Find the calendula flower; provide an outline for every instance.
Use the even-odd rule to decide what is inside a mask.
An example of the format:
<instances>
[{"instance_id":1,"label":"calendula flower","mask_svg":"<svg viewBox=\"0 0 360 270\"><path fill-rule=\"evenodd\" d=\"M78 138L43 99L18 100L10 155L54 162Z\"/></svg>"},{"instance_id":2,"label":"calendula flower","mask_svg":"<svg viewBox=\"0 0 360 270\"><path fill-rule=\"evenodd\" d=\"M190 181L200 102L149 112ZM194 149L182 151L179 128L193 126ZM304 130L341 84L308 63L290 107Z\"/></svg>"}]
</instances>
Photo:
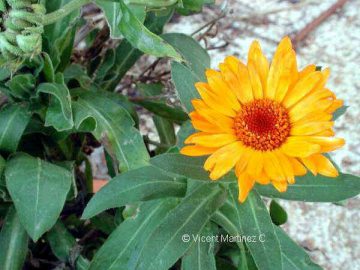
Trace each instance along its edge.
<instances>
[{"instance_id":1,"label":"calendula flower","mask_svg":"<svg viewBox=\"0 0 360 270\"><path fill-rule=\"evenodd\" d=\"M247 65L231 55L219 66L220 71L210 69L206 71L207 82L201 82L194 84L202 99L191 100L195 111L189 113L192 123L197 132L188 137L185 141L188 145L181 149L182 154L192 156L210 155L204 165L205 170L210 171L210 179L217 180L234 168L238 179L239 193L239 201L243 202L256 182L263 184L272 184L279 192L285 192L288 184L293 184L296 176L305 175L309 169L314 175L320 174L330 177L338 176L337 170L328 158L323 155L344 145L344 139L334 137L332 115L334 111L343 105L343 101L338 99L325 85L330 73L328 68L318 72L315 65L310 65L299 71L297 67L296 56L289 38L285 37L280 43L270 66L257 41L253 42L249 50Z\"/></svg>"}]
</instances>

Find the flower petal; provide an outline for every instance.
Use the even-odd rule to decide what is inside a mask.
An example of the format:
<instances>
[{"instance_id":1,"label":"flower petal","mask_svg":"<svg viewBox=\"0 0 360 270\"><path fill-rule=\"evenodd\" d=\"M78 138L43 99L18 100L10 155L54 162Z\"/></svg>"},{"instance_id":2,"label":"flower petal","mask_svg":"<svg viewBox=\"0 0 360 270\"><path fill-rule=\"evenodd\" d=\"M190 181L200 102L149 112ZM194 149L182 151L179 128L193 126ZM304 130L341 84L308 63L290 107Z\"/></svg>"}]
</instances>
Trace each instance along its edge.
<instances>
[{"instance_id":1,"label":"flower petal","mask_svg":"<svg viewBox=\"0 0 360 270\"><path fill-rule=\"evenodd\" d=\"M332 128L334 124L334 122L330 121L322 121L320 122L307 122L300 124L295 124L292 128L290 134L294 136L309 135L315 134L324 130L326 130Z\"/></svg>"},{"instance_id":2,"label":"flower petal","mask_svg":"<svg viewBox=\"0 0 360 270\"><path fill-rule=\"evenodd\" d=\"M199 134L201 135L191 137L191 136L186 139L185 142L187 144L196 144L207 147L212 147L212 148L224 146L237 140L236 136L232 134Z\"/></svg>"},{"instance_id":3,"label":"flower petal","mask_svg":"<svg viewBox=\"0 0 360 270\"><path fill-rule=\"evenodd\" d=\"M188 146L184 146L180 151L181 154L189 156L198 156L209 155L215 152L218 148L212 148L195 145L190 145Z\"/></svg>"},{"instance_id":4,"label":"flower petal","mask_svg":"<svg viewBox=\"0 0 360 270\"><path fill-rule=\"evenodd\" d=\"M254 41L251 45L249 50L248 57L248 66L253 65L255 70L259 77L261 82L262 88L265 92L266 87L268 74L269 70L269 63L268 61L262 52L261 47L258 41Z\"/></svg>"},{"instance_id":5,"label":"flower petal","mask_svg":"<svg viewBox=\"0 0 360 270\"><path fill-rule=\"evenodd\" d=\"M260 99L263 98L263 91L261 81L258 73L257 72L253 63L249 63L248 66L248 68L249 76L252 88L254 98L256 99Z\"/></svg>"},{"instance_id":6,"label":"flower petal","mask_svg":"<svg viewBox=\"0 0 360 270\"><path fill-rule=\"evenodd\" d=\"M281 151L287 155L289 156L296 157L307 157L315 153L318 153L321 149L319 145L317 144L310 143L305 140L301 138L293 137L289 137L285 143L281 146Z\"/></svg>"},{"instance_id":7,"label":"flower petal","mask_svg":"<svg viewBox=\"0 0 360 270\"><path fill-rule=\"evenodd\" d=\"M309 74L305 77L301 79L295 84L294 88L287 92L287 93L283 101L283 104L288 108L292 106L299 101L314 89L319 81L321 80L322 76L321 72L316 71L314 72Z\"/></svg>"},{"instance_id":8,"label":"flower petal","mask_svg":"<svg viewBox=\"0 0 360 270\"><path fill-rule=\"evenodd\" d=\"M211 170L210 177L213 180L217 180L231 170L235 165L240 158L244 149L240 142L234 142L221 148L214 152L206 161L204 165L204 170Z\"/></svg>"},{"instance_id":9,"label":"flower petal","mask_svg":"<svg viewBox=\"0 0 360 270\"><path fill-rule=\"evenodd\" d=\"M254 179L247 174L248 173L244 173L239 175L238 176L238 183L239 193L238 198L241 203L245 201L250 191L253 187L255 183Z\"/></svg>"},{"instance_id":10,"label":"flower petal","mask_svg":"<svg viewBox=\"0 0 360 270\"><path fill-rule=\"evenodd\" d=\"M220 113L230 117L234 117L237 113L231 108L231 104L227 103L226 99L222 99L218 97L212 92L211 91L207 83L199 82L195 84L195 86L199 93L203 101L211 108Z\"/></svg>"}]
</instances>

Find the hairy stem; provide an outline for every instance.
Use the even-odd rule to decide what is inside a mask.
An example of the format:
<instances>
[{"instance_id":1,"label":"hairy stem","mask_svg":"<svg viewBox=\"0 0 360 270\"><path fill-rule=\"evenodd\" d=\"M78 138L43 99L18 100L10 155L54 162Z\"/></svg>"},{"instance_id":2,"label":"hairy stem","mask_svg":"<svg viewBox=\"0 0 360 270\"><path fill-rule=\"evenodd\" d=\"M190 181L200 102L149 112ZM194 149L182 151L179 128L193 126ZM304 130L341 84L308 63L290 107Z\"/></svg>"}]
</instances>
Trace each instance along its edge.
<instances>
[{"instance_id":1,"label":"hairy stem","mask_svg":"<svg viewBox=\"0 0 360 270\"><path fill-rule=\"evenodd\" d=\"M48 25L54 23L58 20L68 15L75 10L80 8L84 5L91 2L91 0L73 0L57 10L53 12L49 13L45 15L43 24L46 25Z\"/></svg>"}]
</instances>

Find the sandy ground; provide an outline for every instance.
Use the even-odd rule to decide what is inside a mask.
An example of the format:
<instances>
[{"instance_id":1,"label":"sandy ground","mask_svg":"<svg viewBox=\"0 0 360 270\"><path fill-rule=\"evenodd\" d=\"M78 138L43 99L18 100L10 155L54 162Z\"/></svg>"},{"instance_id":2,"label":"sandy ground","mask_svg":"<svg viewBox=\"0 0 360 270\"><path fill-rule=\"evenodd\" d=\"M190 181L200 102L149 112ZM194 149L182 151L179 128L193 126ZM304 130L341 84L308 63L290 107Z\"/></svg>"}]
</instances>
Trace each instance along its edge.
<instances>
[{"instance_id":1,"label":"sandy ground","mask_svg":"<svg viewBox=\"0 0 360 270\"><path fill-rule=\"evenodd\" d=\"M307 37L302 43L297 46L298 61L300 68L311 63L330 68L332 72L328 86L340 98L344 99L346 105L350 106L346 113L336 123L337 136L345 138L347 143L344 148L332 154L333 159L347 172L360 175L360 127L359 123L360 115L360 95L358 95L360 86L360 69L359 65L360 51L360 0L350 0L344 7L329 18L312 32ZM314 1L304 6L301 1L261 0L228 0L227 10L232 12L218 22L217 27L209 32L217 35L212 38L207 38L207 47L221 46L228 43L226 47L209 51L214 68L223 60L226 55L235 55L243 59L246 58L248 48L252 40L258 39L266 55L270 59L279 40L286 35L292 35L300 30L335 2L334 0ZM349 200L342 206L325 203L321 204L279 201L288 210L289 219L284 227L293 239L308 250L312 258L325 269L360 269L360 213L358 209L360 205L360 196ZM217 8L205 8L204 13L182 18L167 27L165 31L191 33L207 22L219 16L219 7ZM150 116L141 116L143 125L141 129L153 140L157 140L157 136L153 131L153 124ZM93 155L95 163L101 163L101 148ZM106 169L99 167L95 175L106 175ZM220 7L223 1L217 1Z\"/></svg>"}]
</instances>

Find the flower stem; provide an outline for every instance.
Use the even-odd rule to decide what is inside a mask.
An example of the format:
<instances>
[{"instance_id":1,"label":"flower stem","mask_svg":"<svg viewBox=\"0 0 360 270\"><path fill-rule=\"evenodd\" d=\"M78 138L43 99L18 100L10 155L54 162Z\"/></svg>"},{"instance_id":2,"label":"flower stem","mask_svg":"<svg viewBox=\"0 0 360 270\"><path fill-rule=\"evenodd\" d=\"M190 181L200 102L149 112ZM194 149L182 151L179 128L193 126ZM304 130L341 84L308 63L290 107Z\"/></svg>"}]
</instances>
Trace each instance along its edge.
<instances>
[{"instance_id":1,"label":"flower stem","mask_svg":"<svg viewBox=\"0 0 360 270\"><path fill-rule=\"evenodd\" d=\"M72 0L72 1L68 3L62 7L55 11L47 14L45 15L43 25L48 25L54 23L58 20L68 15L75 10L80 8L84 5L91 2L91 0Z\"/></svg>"}]
</instances>

